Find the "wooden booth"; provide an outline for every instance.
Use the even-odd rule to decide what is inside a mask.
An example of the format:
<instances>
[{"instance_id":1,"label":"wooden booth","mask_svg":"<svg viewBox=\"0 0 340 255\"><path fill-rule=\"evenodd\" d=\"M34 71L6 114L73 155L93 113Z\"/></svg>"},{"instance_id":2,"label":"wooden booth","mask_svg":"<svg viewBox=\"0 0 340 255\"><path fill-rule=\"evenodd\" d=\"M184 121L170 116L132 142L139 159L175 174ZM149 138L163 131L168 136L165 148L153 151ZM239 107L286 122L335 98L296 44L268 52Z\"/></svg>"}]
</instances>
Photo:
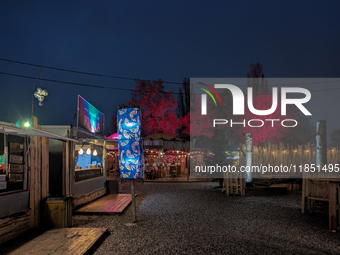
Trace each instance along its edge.
<instances>
[{"instance_id":1,"label":"wooden booth","mask_svg":"<svg viewBox=\"0 0 340 255\"><path fill-rule=\"evenodd\" d=\"M57 183L54 187L60 187L59 183L64 179L59 176L66 175L66 183L61 187L67 186L62 190L55 188L55 195L71 196L73 200L73 207L89 202L105 194L106 190L105 158L106 154L104 135L104 122L105 116L100 111L79 95L78 96L77 121L77 127L67 126L44 126L45 129L53 133L69 137L78 141L62 148L61 144L53 144L54 162L61 158L63 159L63 166L55 166L57 171L54 171L54 176ZM70 159L66 155L71 155ZM52 149L50 144L50 151ZM52 161L50 163L54 164Z\"/></svg>"},{"instance_id":2,"label":"wooden booth","mask_svg":"<svg viewBox=\"0 0 340 255\"><path fill-rule=\"evenodd\" d=\"M15 124L3 122L0 122L0 244L9 240L31 229L45 224L45 214L44 203L50 195L50 169L49 144L55 142L59 142L62 146L73 141L72 139L41 130L37 123L37 119L34 117L34 127L24 126L19 123ZM58 164L62 164L61 160Z\"/></svg>"},{"instance_id":3,"label":"wooden booth","mask_svg":"<svg viewBox=\"0 0 340 255\"><path fill-rule=\"evenodd\" d=\"M59 187L54 189L53 195L58 196L70 196L73 200L73 208L77 206L91 201L105 194L106 190L105 155L106 157L105 141L102 136L97 136L79 128L75 128L71 126L43 126L43 128L53 133L65 136L70 136L77 141L65 147L56 143L52 145L50 143L50 153L53 158L50 162L51 166L57 168L53 171L54 179L54 184L50 183L55 187ZM59 159L63 159L63 166L54 165ZM63 179L59 177L63 175L67 176L65 184L61 184ZM65 189L61 190L60 187L64 187L65 185ZM71 154L70 158L66 157ZM54 155L52 156L51 151Z\"/></svg>"}]
</instances>

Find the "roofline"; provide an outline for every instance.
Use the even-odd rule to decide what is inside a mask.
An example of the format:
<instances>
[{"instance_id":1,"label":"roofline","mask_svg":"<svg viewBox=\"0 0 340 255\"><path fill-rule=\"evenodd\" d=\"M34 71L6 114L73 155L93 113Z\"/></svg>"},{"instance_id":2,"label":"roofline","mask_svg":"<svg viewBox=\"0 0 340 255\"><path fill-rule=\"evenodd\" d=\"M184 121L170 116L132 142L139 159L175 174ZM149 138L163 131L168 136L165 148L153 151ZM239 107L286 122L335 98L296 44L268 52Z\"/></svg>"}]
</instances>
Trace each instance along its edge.
<instances>
[{"instance_id":1,"label":"roofline","mask_svg":"<svg viewBox=\"0 0 340 255\"><path fill-rule=\"evenodd\" d=\"M27 136L46 137L52 139L54 139L64 141L69 141L78 142L77 140L51 133L44 130L39 129L35 128L28 128L26 129L22 128L18 128L14 123L4 122L0 122L0 133L16 135L23 136ZM10 130L6 131L6 128Z\"/></svg>"}]
</instances>

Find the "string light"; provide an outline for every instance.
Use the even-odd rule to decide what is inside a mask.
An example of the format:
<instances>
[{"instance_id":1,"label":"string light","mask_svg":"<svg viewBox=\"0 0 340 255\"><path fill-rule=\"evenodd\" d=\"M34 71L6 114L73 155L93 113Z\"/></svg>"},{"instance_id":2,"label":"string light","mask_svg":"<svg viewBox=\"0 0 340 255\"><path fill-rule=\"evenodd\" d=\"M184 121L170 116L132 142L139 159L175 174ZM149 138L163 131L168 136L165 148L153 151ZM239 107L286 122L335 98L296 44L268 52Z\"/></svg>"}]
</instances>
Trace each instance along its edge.
<instances>
[{"instance_id":1,"label":"string light","mask_svg":"<svg viewBox=\"0 0 340 255\"><path fill-rule=\"evenodd\" d=\"M84 152L82 148L80 148L79 153L79 155L82 155Z\"/></svg>"},{"instance_id":2,"label":"string light","mask_svg":"<svg viewBox=\"0 0 340 255\"><path fill-rule=\"evenodd\" d=\"M86 152L88 156L89 155L91 154L91 149L89 147Z\"/></svg>"},{"instance_id":3,"label":"string light","mask_svg":"<svg viewBox=\"0 0 340 255\"><path fill-rule=\"evenodd\" d=\"M97 156L97 151L95 149L93 152L94 157L95 156Z\"/></svg>"}]
</instances>

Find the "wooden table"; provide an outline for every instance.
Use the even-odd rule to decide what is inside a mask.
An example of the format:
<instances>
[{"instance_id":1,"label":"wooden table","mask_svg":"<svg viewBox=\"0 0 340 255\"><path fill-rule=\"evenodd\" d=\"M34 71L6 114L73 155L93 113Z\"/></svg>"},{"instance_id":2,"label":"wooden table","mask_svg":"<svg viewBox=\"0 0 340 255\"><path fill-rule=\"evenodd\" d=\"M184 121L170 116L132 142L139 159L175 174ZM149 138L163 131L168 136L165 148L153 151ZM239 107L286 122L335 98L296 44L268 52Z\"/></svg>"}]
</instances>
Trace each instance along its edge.
<instances>
[{"instance_id":1,"label":"wooden table","mask_svg":"<svg viewBox=\"0 0 340 255\"><path fill-rule=\"evenodd\" d=\"M13 255L29 254L40 255L50 254L57 255L81 255L87 253L92 246L102 237L107 230L107 228L59 228L50 230L42 234L11 252L8 254Z\"/></svg>"}]
</instances>

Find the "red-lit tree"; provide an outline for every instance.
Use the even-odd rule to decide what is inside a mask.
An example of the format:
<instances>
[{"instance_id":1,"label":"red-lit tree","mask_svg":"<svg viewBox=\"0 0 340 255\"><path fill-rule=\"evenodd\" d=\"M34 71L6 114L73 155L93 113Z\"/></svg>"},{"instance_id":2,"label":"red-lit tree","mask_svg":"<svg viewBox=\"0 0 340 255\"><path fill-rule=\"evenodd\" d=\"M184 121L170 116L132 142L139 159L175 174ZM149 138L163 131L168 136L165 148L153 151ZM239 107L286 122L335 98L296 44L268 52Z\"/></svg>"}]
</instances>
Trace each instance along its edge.
<instances>
[{"instance_id":1,"label":"red-lit tree","mask_svg":"<svg viewBox=\"0 0 340 255\"><path fill-rule=\"evenodd\" d=\"M160 78L159 80L151 82L152 81L145 81L137 80L135 90L131 92L132 100L127 103L130 104L136 104L141 107L142 119L142 135L145 136L154 134L159 133L164 133L168 135L176 136L176 130L178 129L179 123L175 111L177 104L172 91L168 92L165 92L163 82Z\"/></svg>"},{"instance_id":2,"label":"red-lit tree","mask_svg":"<svg viewBox=\"0 0 340 255\"><path fill-rule=\"evenodd\" d=\"M281 103L278 95L277 109L272 114L263 116L259 115L256 115L249 111L247 105L245 105L245 115L236 118L238 122L242 122L244 118L246 120L245 127L235 128L231 129L234 134L234 138L239 142L244 142L245 137L244 133L252 133L253 143L256 146L260 142L265 142L269 141L277 144L284 136L287 131L287 128L281 126L281 121L289 116L281 116ZM256 110L266 110L271 108L272 104L272 94L267 85L267 79L266 79L263 71L263 67L260 63L254 64L252 63L249 67L249 71L247 74L247 86L253 88L253 105ZM262 127L252 127L248 125L248 121L254 119L259 121L251 121L250 125L255 126L260 126ZM276 121L265 121L270 119Z\"/></svg>"},{"instance_id":3,"label":"red-lit tree","mask_svg":"<svg viewBox=\"0 0 340 255\"><path fill-rule=\"evenodd\" d=\"M184 119L186 124L185 124L188 128L183 130L185 131L183 132L189 132L191 137L191 138L198 137L205 137L210 138L212 137L214 133L213 124L213 119L216 118L216 113L217 111L215 105L210 101L208 101L207 108L208 114L206 115L201 115L201 100L199 96L195 96L192 100L190 108L191 108L190 112ZM189 127L187 124L190 124Z\"/></svg>"},{"instance_id":4,"label":"red-lit tree","mask_svg":"<svg viewBox=\"0 0 340 255\"><path fill-rule=\"evenodd\" d=\"M237 122L242 122L245 118L245 127L241 127L241 125L235 125L240 127L236 129L235 133L239 140L244 141L244 133L252 133L253 145L257 146L259 142L265 142L269 141L276 144L280 141L287 131L287 129L280 124L283 119L289 119L289 116L281 116L281 103L278 98L277 108L272 114L263 116L256 115L249 111L248 107L245 107L245 115L237 118ZM272 104L272 94L258 94L253 96L253 105L255 109L260 110L266 110L271 108ZM252 121L249 123L251 126L247 125L249 120L258 120L256 121ZM250 127L252 126L259 126L257 127ZM293 123L289 123L290 125Z\"/></svg>"}]
</instances>

